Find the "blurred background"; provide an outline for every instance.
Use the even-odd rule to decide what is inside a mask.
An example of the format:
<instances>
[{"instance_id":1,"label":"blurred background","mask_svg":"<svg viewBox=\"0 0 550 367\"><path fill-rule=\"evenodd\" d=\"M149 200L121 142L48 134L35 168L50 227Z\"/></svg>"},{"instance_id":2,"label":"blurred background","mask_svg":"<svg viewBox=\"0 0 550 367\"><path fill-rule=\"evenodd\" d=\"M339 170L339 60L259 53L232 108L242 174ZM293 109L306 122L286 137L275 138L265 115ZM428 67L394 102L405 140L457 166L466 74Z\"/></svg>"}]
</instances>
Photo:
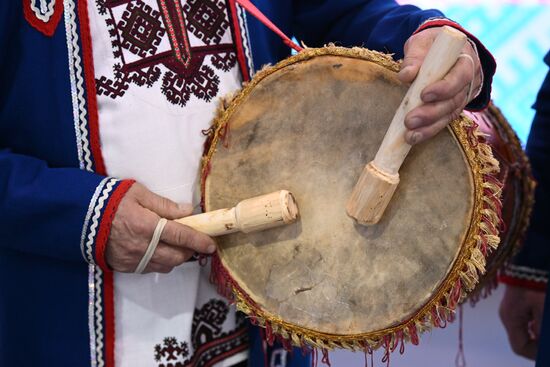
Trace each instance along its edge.
<instances>
[{"instance_id":1,"label":"blurred background","mask_svg":"<svg viewBox=\"0 0 550 367\"><path fill-rule=\"evenodd\" d=\"M550 48L550 0L437 0L415 0L411 1L398 1L403 4L413 4L425 9L434 8L441 10L449 18L459 23L466 29L477 36L492 53L497 61L497 70L493 84L493 100L501 109L516 131L522 142L525 143L534 112L531 108L538 90L546 74L548 67L541 61Z\"/></svg>"},{"instance_id":2,"label":"blurred background","mask_svg":"<svg viewBox=\"0 0 550 367\"><path fill-rule=\"evenodd\" d=\"M550 48L550 0L543 1L453 0L417 0L415 1L399 1L404 4L413 4L423 8L436 8L444 12L447 17L459 23L466 29L477 36L493 54L498 65L493 85L493 101L500 108L515 130L523 144L525 144L534 112L531 107L548 69L542 59ZM510 349L505 331L500 322L498 315L498 307L504 290L501 285L489 298L480 301L474 308L468 305L464 305L463 330L464 354L467 367L533 367L535 362L516 356ZM457 321L443 329L438 329L423 335L419 346L407 345L404 355L392 354L390 367L437 367L456 366L455 359L459 349L459 326ZM363 353L353 353L345 351L331 353L332 367L365 366L365 359ZM381 362L382 354L377 353L374 359L375 366L386 366Z\"/></svg>"}]
</instances>

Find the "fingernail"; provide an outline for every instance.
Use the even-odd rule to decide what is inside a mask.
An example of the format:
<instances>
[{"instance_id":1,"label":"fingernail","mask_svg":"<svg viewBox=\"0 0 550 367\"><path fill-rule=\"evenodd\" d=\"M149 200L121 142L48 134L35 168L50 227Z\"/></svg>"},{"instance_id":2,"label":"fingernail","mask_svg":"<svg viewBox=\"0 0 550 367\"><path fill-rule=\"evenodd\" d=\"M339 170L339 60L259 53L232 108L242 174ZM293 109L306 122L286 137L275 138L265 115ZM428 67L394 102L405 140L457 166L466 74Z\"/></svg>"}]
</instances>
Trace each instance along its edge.
<instances>
[{"instance_id":1,"label":"fingernail","mask_svg":"<svg viewBox=\"0 0 550 367\"><path fill-rule=\"evenodd\" d=\"M409 140L411 144L412 145L413 145L419 142L422 137L422 134L418 132L414 132L409 135Z\"/></svg>"},{"instance_id":2,"label":"fingernail","mask_svg":"<svg viewBox=\"0 0 550 367\"><path fill-rule=\"evenodd\" d=\"M207 253L211 254L215 252L216 250L216 246L214 245L210 245L207 249Z\"/></svg>"},{"instance_id":3,"label":"fingernail","mask_svg":"<svg viewBox=\"0 0 550 367\"><path fill-rule=\"evenodd\" d=\"M419 117L414 117L410 118L407 124L407 127L410 129L414 129L420 127L420 125L422 121Z\"/></svg>"},{"instance_id":4,"label":"fingernail","mask_svg":"<svg viewBox=\"0 0 550 367\"><path fill-rule=\"evenodd\" d=\"M432 93L428 93L430 94L426 94L423 98L423 101L426 102L432 102L436 100L436 95Z\"/></svg>"}]
</instances>

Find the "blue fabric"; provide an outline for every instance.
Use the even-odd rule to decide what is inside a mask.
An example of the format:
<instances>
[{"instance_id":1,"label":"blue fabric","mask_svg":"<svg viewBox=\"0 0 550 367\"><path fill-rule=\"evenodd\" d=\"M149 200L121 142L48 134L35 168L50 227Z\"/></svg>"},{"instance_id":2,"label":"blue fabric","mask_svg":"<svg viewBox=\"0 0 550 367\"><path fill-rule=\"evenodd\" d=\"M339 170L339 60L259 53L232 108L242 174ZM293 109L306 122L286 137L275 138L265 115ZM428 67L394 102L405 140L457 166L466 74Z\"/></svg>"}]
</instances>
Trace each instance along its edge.
<instances>
[{"instance_id":1,"label":"blue fabric","mask_svg":"<svg viewBox=\"0 0 550 367\"><path fill-rule=\"evenodd\" d=\"M535 203L530 225L523 248L514 260L514 264L550 271L550 219L548 212L550 204L550 75L549 71L538 94L534 107L536 112L530 132L526 148L532 167L534 176L538 184L535 195ZM536 367L550 367L550 292L547 288L543 320ZM543 60L550 68L550 51Z\"/></svg>"},{"instance_id":2,"label":"blue fabric","mask_svg":"<svg viewBox=\"0 0 550 367\"><path fill-rule=\"evenodd\" d=\"M407 38L426 20L433 17L443 17L442 13L436 10L430 10L422 11L412 5L400 6L395 1L379 0L366 1L362 0L279 0L275 1L257 0L255 4L266 16L286 34L295 37L310 47L318 47L331 42L346 46L364 46L372 49L394 53L396 59L403 58L403 46ZM247 19L249 27L255 68L259 69L266 64L273 64L291 54L289 48L283 44L278 37L252 16L248 15Z\"/></svg>"},{"instance_id":3,"label":"blue fabric","mask_svg":"<svg viewBox=\"0 0 550 367\"><path fill-rule=\"evenodd\" d=\"M550 270L550 218L547 213L550 206L550 89L550 71L546 77L539 92L534 106L536 113L531 128L526 148L527 154L530 160L534 177L538 183L535 194L535 202L530 224L523 247L514 260L514 264L542 270ZM545 58L545 62L550 66L550 51Z\"/></svg>"},{"instance_id":4,"label":"blue fabric","mask_svg":"<svg viewBox=\"0 0 550 367\"><path fill-rule=\"evenodd\" d=\"M250 348L250 356L248 366L251 367L307 367L311 366L311 356L308 354L303 354L302 350L298 348L293 348L293 350L289 352L285 351L279 343L276 343L272 346L267 345L263 340L262 336L258 327L252 326L249 330Z\"/></svg>"},{"instance_id":5,"label":"blue fabric","mask_svg":"<svg viewBox=\"0 0 550 367\"><path fill-rule=\"evenodd\" d=\"M79 246L82 228L90 200L102 176L79 170L69 80L67 50L64 23L60 23L53 37L49 38L35 30L23 19L22 1L0 1L0 79L2 83L0 90L0 366L90 366L90 355L87 314L88 300L88 270Z\"/></svg>"},{"instance_id":6,"label":"blue fabric","mask_svg":"<svg viewBox=\"0 0 550 367\"><path fill-rule=\"evenodd\" d=\"M287 35L296 37L299 42L303 41L308 47L319 47L331 42L344 46L362 46L375 50L392 53L395 60L403 58L403 45L413 32L425 21L431 18L440 18L444 15L435 9L423 10L411 5L398 5L396 1L380 0L279 0L275 1L255 0L255 5ZM288 56L290 51L274 33L249 14L247 17L253 54L253 61L256 71L266 64L273 64ZM484 75L484 85L480 95L467 106L470 110L478 110L486 107L490 99L492 78L496 69L495 61L479 40L473 39L477 46Z\"/></svg>"}]
</instances>

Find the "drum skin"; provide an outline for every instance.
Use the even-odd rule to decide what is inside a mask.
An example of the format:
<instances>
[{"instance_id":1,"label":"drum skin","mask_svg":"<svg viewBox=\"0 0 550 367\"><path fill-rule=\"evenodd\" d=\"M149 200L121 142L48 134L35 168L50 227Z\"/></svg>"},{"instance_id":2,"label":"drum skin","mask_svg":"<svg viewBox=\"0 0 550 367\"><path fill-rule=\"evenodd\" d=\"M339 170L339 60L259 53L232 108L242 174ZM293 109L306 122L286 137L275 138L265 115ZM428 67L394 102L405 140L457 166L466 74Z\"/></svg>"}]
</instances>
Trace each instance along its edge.
<instances>
[{"instance_id":1,"label":"drum skin","mask_svg":"<svg viewBox=\"0 0 550 367\"><path fill-rule=\"evenodd\" d=\"M474 286L484 269L483 246L496 247L499 220L496 205L500 191L495 175L498 168L470 119L463 118L427 142L414 146L400 171L401 182L381 221L369 227L356 224L345 212L345 205L364 165L373 159L394 113L407 89L397 79L397 65L384 55L364 50L331 47L304 51L274 67L260 72L253 81L221 109L204 163L203 197L206 211L230 207L240 200L284 188L294 194L300 210L300 219L296 224L252 234L232 234L218 239L218 252L213 262L219 265L217 280L230 287L240 309L294 344L325 348L370 346L374 348L390 341L417 339L416 333L432 326L440 326L452 316L452 311Z\"/></svg>"}]
</instances>

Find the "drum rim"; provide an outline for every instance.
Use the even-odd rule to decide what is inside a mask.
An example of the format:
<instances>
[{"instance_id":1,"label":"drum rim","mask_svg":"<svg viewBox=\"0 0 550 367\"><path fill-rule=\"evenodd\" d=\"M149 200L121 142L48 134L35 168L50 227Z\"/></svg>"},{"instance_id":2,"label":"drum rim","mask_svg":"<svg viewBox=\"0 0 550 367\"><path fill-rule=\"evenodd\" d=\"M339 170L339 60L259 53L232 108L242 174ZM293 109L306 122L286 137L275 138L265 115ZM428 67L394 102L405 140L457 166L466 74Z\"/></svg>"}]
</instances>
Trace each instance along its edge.
<instances>
[{"instance_id":1,"label":"drum rim","mask_svg":"<svg viewBox=\"0 0 550 367\"><path fill-rule=\"evenodd\" d=\"M501 240L505 249L497 258L487 272L477 288L469 294L469 304L474 305L482 299L487 298L498 285L498 281L499 271L505 266L507 261L517 254L523 244L528 227L529 227L531 215L535 199L534 200L536 182L532 174L530 162L526 154L516 133L499 108L491 101L487 109L496 121L503 132L513 152L513 155L518 158L519 165L518 169L520 173L521 180L518 184L520 193L522 197L521 204L518 210L518 221L513 232L509 233L510 228L505 229L506 234ZM512 243L508 246L504 246L507 243Z\"/></svg>"},{"instance_id":2,"label":"drum rim","mask_svg":"<svg viewBox=\"0 0 550 367\"><path fill-rule=\"evenodd\" d=\"M418 333L426 331L434 327L445 327L446 323L452 319L456 308L476 286L485 271L486 257L482 249L487 247L496 248L499 242L498 229L500 222L499 208L501 185L495 176L498 172L498 161L493 157L491 147L484 143L483 136L477 129L477 124L463 114L458 118L448 126L462 149L464 157L471 170L471 174L474 191L473 198L472 218L464 242L449 272L427 303L413 314L408 320L404 320L396 325L379 330L356 334L332 334L315 330L287 322L263 309L248 295L234 279L217 251L212 258L212 278L217 284L220 292L235 302L237 309L249 316L252 322L266 328L268 336L279 335L287 345L325 349L344 348L354 350L372 350L381 347L392 351L405 340L418 345ZM272 66L263 67L242 89L232 96L222 99L205 145L201 173L201 204L206 211L210 209L206 200L208 188L208 174L210 170L210 163L218 145L223 142L227 132L227 124L232 115L255 87L268 76L288 66L320 56L338 56L365 60L376 64L394 72L399 72L399 64L388 55L359 47L347 48L330 45L322 48L308 48Z\"/></svg>"}]
</instances>

